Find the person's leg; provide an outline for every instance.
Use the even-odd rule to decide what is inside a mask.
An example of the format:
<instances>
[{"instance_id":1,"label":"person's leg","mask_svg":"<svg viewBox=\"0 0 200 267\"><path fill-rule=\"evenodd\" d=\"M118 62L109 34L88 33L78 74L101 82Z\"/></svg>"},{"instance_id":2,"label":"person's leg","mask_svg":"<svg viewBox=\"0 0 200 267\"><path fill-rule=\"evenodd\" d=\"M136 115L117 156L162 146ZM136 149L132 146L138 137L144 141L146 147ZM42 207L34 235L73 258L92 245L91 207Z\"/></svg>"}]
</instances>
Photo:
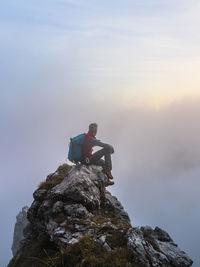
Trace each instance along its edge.
<instances>
[{"instance_id":1,"label":"person's leg","mask_svg":"<svg viewBox=\"0 0 200 267\"><path fill-rule=\"evenodd\" d=\"M101 167L105 168L105 161L102 159L100 158L103 157L105 153L103 149L102 149L98 151L94 153L93 153L90 159L90 161L88 158L88 157L83 158L81 161L82 164L89 165L91 164L103 166ZM89 161L87 163L87 158Z\"/></svg>"},{"instance_id":2,"label":"person's leg","mask_svg":"<svg viewBox=\"0 0 200 267\"><path fill-rule=\"evenodd\" d=\"M90 164L95 164L99 162L102 167L103 164L105 168L109 170L112 170L112 166L110 150L105 148L102 149L92 154L92 156L90 160ZM101 159L104 155L105 159L106 160L102 162L102 159L100 162L100 159ZM104 164L102 163L104 162Z\"/></svg>"},{"instance_id":3,"label":"person's leg","mask_svg":"<svg viewBox=\"0 0 200 267\"><path fill-rule=\"evenodd\" d=\"M112 170L112 166L111 155L109 151L106 151L105 156L105 165L107 169Z\"/></svg>"},{"instance_id":4,"label":"person's leg","mask_svg":"<svg viewBox=\"0 0 200 267\"><path fill-rule=\"evenodd\" d=\"M103 149L105 148L101 149L92 154L90 161L92 165L93 164L94 164L99 160L105 155L105 149Z\"/></svg>"},{"instance_id":5,"label":"person's leg","mask_svg":"<svg viewBox=\"0 0 200 267\"><path fill-rule=\"evenodd\" d=\"M90 160L90 164L99 165L103 167L103 171L107 176L108 178L113 179L113 177L111 173L112 166L111 159L110 150L105 148L102 149L98 151L93 154ZM108 185L112 185L115 183L108 180L108 182L107 180ZM105 158L105 160L101 159L102 156L106 157Z\"/></svg>"},{"instance_id":6,"label":"person's leg","mask_svg":"<svg viewBox=\"0 0 200 267\"><path fill-rule=\"evenodd\" d=\"M104 171L105 167L105 161L102 159L100 159L96 161L92 163L90 163L98 166L101 166L103 169Z\"/></svg>"}]
</instances>

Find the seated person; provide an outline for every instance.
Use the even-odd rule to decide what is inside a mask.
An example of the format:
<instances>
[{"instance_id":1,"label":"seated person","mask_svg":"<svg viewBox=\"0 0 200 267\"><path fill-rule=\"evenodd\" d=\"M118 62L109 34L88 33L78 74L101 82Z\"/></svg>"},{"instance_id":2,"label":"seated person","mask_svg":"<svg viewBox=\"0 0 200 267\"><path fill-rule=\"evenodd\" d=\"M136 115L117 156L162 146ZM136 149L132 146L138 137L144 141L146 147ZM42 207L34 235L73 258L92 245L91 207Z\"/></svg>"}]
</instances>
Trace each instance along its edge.
<instances>
[{"instance_id":1,"label":"seated person","mask_svg":"<svg viewBox=\"0 0 200 267\"><path fill-rule=\"evenodd\" d=\"M104 143L103 143L99 140L96 139L97 130L98 126L96 123L91 123L89 126L89 130L85 137L82 148L82 152L83 158L81 161L82 164L91 165L89 164L99 165L103 167L103 172L106 174L109 179L113 179L111 172L112 169L111 154L114 153L114 149L111 145ZM94 146L98 146L103 147L102 149L94 153L92 153L93 149L91 148ZM115 183L109 180L108 179L108 184L111 185ZM100 159L103 157L104 155L104 159Z\"/></svg>"}]
</instances>

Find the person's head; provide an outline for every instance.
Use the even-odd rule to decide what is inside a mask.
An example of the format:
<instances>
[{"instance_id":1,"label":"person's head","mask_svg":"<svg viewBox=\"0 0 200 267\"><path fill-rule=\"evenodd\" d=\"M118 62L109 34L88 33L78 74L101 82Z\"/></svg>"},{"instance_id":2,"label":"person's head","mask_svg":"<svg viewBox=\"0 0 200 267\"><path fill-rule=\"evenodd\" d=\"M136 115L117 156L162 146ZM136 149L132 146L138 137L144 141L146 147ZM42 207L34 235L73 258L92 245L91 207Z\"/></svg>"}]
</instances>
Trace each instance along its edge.
<instances>
[{"instance_id":1,"label":"person's head","mask_svg":"<svg viewBox=\"0 0 200 267\"><path fill-rule=\"evenodd\" d=\"M89 126L89 131L94 137L96 135L98 127L97 123L91 123Z\"/></svg>"}]
</instances>

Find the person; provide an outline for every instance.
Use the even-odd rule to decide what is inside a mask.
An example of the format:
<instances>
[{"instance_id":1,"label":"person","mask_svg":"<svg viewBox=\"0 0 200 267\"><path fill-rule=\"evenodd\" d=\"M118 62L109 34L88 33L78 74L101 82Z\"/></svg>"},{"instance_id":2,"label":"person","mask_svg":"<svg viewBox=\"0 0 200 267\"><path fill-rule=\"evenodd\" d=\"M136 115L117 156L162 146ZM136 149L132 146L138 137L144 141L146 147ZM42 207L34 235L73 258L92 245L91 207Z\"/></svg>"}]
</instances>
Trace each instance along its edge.
<instances>
[{"instance_id":1,"label":"person","mask_svg":"<svg viewBox=\"0 0 200 267\"><path fill-rule=\"evenodd\" d=\"M114 178L113 177L111 173L112 167L111 154L115 153L114 152L114 148L110 144L104 143L99 140L97 140L95 136L96 136L98 127L97 123L92 123L89 125L89 129L84 139L83 145L82 148L82 158L81 163L84 164L88 165L92 164L102 166L103 170L103 171L107 176L109 178L107 184L109 185L113 185L114 183L115 182L109 180ZM99 146L103 148L99 150L94 153L92 153L94 145L95 146ZM104 156L104 159L101 158Z\"/></svg>"}]
</instances>

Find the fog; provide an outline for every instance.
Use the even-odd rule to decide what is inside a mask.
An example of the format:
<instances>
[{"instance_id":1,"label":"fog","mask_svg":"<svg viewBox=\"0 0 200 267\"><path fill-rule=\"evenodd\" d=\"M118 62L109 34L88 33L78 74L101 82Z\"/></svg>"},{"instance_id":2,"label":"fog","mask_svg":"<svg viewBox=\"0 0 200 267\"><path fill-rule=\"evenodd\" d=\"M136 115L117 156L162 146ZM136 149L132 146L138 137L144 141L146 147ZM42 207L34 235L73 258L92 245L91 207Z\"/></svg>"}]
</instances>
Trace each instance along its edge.
<instances>
[{"instance_id":1,"label":"fog","mask_svg":"<svg viewBox=\"0 0 200 267\"><path fill-rule=\"evenodd\" d=\"M99 126L97 138L114 146L115 152L112 156L113 164L113 173L115 185L107 189L118 197L122 204L130 215L133 226L143 225L158 226L167 231L179 246L183 250L196 262L193 266L198 266L199 259L198 242L200 217L198 204L200 200L199 189L200 184L199 179L200 169L199 165L200 155L200 126L198 122L200 113L200 99L183 99L157 109L149 108L135 104L127 106L119 103L117 96L110 99L95 99L91 96L77 91L66 91L65 94L46 95L42 93L37 98L35 94L24 96L19 105L13 106L1 116L1 149L0 160L2 185L0 190L1 222L1 235L3 242L1 242L1 266L5 266L11 256L11 247L15 221L15 217L24 205L30 205L33 199L32 194L40 182L45 179L48 174L56 169L61 163L66 162L69 138L83 132L87 131L89 123L97 122Z\"/></svg>"}]
</instances>

